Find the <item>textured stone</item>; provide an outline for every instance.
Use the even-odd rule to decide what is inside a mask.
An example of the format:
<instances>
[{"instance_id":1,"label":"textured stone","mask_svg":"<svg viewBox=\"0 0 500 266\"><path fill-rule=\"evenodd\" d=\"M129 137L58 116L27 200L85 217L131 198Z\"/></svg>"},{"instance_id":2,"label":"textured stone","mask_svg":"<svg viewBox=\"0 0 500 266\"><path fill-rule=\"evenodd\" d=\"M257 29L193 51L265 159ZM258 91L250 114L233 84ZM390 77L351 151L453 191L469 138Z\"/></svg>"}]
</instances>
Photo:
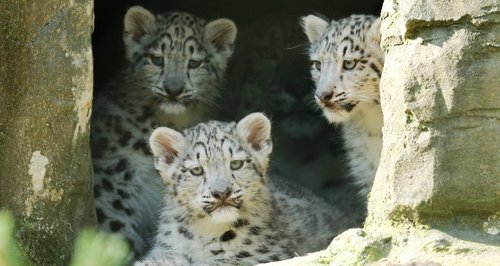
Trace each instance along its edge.
<instances>
[{"instance_id":1,"label":"textured stone","mask_svg":"<svg viewBox=\"0 0 500 266\"><path fill-rule=\"evenodd\" d=\"M87 0L63 1L29 1L5 0L0 2L0 59L0 174L0 206L11 210L15 216L18 229L16 233L20 246L26 251L35 265L67 265L72 251L72 244L76 233L81 227L96 223L91 190L91 170L88 123L91 109L92 89L92 68L91 35L93 19L93 1Z\"/></svg>"},{"instance_id":2,"label":"textured stone","mask_svg":"<svg viewBox=\"0 0 500 266\"><path fill-rule=\"evenodd\" d=\"M384 147L381 162L372 194L374 204L393 212L406 208L417 211L421 218L427 215L448 215L459 213L491 214L500 209L500 108L499 74L500 64L500 1L466 1L458 1L450 6L448 1L433 1L423 5L420 1L400 1L392 0L385 2L382 12L383 22L383 46L387 53L381 86L381 98L384 115ZM375 207L372 217L387 216ZM393 43L397 39L402 39L403 43Z\"/></svg>"}]
</instances>

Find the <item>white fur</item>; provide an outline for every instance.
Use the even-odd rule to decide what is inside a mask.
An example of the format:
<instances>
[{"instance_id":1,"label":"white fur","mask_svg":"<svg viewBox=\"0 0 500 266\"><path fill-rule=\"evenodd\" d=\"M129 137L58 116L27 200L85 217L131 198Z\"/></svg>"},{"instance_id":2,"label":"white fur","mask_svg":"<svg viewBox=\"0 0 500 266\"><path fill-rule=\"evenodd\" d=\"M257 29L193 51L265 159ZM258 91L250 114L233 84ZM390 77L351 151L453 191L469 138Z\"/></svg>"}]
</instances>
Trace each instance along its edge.
<instances>
[{"instance_id":1,"label":"white fur","mask_svg":"<svg viewBox=\"0 0 500 266\"><path fill-rule=\"evenodd\" d=\"M346 221L336 208L329 206L308 191L279 179L267 177L267 163L272 147L270 140L271 125L269 120L261 112L248 115L236 124L211 121L183 131L186 145L177 146L175 142L169 141L177 138L181 133L161 128L156 130L150 139L155 157L160 157L173 150L177 157L171 164L156 165L162 176L175 176L171 183L167 184L164 196L165 203L162 209L154 247L143 261L138 262L134 265L249 265L289 258L297 254L303 254L326 247L333 237L348 226ZM203 208L203 202L218 202L209 192L212 187L225 180L232 193L229 199L241 200L237 208L226 206L210 211ZM240 168L234 169L230 168L230 161L245 159L245 164ZM188 170L194 167L203 167L203 174L195 174Z\"/></svg>"},{"instance_id":2,"label":"white fur","mask_svg":"<svg viewBox=\"0 0 500 266\"><path fill-rule=\"evenodd\" d=\"M303 19L303 28L311 43L310 52L310 57L313 62L311 69L312 78L316 82L315 101L322 109L324 115L331 124L341 124L344 142L347 152L351 173L360 189L360 195L365 199L372 187L374 177L379 163L382 146L382 135L383 117L379 102L379 75L382 70L384 59L384 55L380 47L380 19L375 19L371 16L356 15L337 21L333 21L326 27L320 18L310 15ZM344 62L353 60L357 63L353 69L344 67ZM361 21L356 30L350 29L356 20ZM361 31L360 35L350 33L357 30ZM321 97L331 92L331 98ZM343 38L350 38L353 42L348 42ZM352 104L352 108L346 108L347 104ZM328 36L328 42L326 42L324 36ZM319 32L322 28L324 32Z\"/></svg>"}]
</instances>

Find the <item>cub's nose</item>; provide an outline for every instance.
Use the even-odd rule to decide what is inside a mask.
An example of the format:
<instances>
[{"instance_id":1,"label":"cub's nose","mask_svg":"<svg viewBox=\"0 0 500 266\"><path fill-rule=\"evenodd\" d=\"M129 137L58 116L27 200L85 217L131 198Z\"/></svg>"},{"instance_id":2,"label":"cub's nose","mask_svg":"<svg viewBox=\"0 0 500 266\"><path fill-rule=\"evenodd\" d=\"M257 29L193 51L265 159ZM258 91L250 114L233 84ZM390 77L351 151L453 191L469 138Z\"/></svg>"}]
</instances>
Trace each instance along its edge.
<instances>
[{"instance_id":1,"label":"cub's nose","mask_svg":"<svg viewBox=\"0 0 500 266\"><path fill-rule=\"evenodd\" d=\"M228 188L224 191L212 190L211 193L213 197L221 201L223 201L230 197L232 193L232 189L230 188Z\"/></svg>"},{"instance_id":2,"label":"cub's nose","mask_svg":"<svg viewBox=\"0 0 500 266\"><path fill-rule=\"evenodd\" d=\"M174 98L180 95L184 90L184 86L180 86L172 87L168 86L170 87L166 87L165 90L168 94L170 97Z\"/></svg>"},{"instance_id":3,"label":"cub's nose","mask_svg":"<svg viewBox=\"0 0 500 266\"><path fill-rule=\"evenodd\" d=\"M322 92L316 92L315 94L316 98L320 100L321 102L325 102L325 103L330 101L331 100L333 96L333 92L328 91L324 91Z\"/></svg>"},{"instance_id":4,"label":"cub's nose","mask_svg":"<svg viewBox=\"0 0 500 266\"><path fill-rule=\"evenodd\" d=\"M185 81L183 76L179 74L175 73L171 74L173 75L167 76L167 77L163 84L165 92L167 93L169 97L174 98L175 98L181 94L185 89Z\"/></svg>"}]
</instances>

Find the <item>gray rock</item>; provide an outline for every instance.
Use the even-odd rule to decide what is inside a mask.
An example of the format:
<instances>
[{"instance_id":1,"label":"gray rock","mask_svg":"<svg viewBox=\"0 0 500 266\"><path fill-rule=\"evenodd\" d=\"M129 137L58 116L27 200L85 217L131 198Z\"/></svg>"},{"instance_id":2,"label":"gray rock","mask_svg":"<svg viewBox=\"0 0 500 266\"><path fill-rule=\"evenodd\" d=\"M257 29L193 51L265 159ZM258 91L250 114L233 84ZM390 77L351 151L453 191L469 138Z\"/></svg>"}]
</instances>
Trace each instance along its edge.
<instances>
[{"instance_id":1,"label":"gray rock","mask_svg":"<svg viewBox=\"0 0 500 266\"><path fill-rule=\"evenodd\" d=\"M0 4L0 59L0 130L0 206L11 210L16 218L17 228L16 236L21 248L25 250L35 265L67 265L73 249L71 244L80 228L95 224L95 211L93 205L89 140L89 121L91 110L93 74L91 40L93 20L93 1L88 0L74 1L30 1L2 0Z\"/></svg>"}]
</instances>

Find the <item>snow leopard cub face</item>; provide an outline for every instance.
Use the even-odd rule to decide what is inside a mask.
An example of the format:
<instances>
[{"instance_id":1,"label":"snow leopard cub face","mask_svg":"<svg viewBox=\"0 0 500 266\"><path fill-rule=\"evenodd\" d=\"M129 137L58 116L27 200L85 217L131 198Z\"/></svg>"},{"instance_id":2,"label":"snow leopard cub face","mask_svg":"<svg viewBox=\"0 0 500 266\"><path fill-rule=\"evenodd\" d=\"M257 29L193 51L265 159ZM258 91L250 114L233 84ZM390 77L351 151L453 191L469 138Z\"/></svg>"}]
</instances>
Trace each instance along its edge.
<instances>
[{"instance_id":1,"label":"snow leopard cub face","mask_svg":"<svg viewBox=\"0 0 500 266\"><path fill-rule=\"evenodd\" d=\"M340 123L348 120L359 110L368 105L379 104L379 83L384 60L384 54L380 47L380 19L370 15L355 15L335 21L330 22L314 15L309 15L302 19L303 28L310 42L309 54L311 61L311 71L312 77L316 84L315 97L316 102L322 109L327 119L332 123Z\"/></svg>"},{"instance_id":2,"label":"snow leopard cub face","mask_svg":"<svg viewBox=\"0 0 500 266\"><path fill-rule=\"evenodd\" d=\"M209 22L190 14L182 12L169 12L155 16L147 10L138 5L129 9L124 20L124 40L126 47L126 56L129 62L133 82L141 88L148 90L163 111L169 114L180 114L198 103L213 105L218 96L227 61L233 52L233 45L237 31L235 24L229 19L219 19Z\"/></svg>"},{"instance_id":3,"label":"snow leopard cub face","mask_svg":"<svg viewBox=\"0 0 500 266\"><path fill-rule=\"evenodd\" d=\"M213 121L199 124L180 133L165 127L157 128L150 137L150 145L155 157L155 166L167 186L165 193L187 212L186 216L196 220L208 217L215 223L231 223L241 217L258 214L264 203L259 201L266 198L266 172L272 147L270 139L270 122L262 113L254 113L249 115L236 124Z\"/></svg>"}]
</instances>

